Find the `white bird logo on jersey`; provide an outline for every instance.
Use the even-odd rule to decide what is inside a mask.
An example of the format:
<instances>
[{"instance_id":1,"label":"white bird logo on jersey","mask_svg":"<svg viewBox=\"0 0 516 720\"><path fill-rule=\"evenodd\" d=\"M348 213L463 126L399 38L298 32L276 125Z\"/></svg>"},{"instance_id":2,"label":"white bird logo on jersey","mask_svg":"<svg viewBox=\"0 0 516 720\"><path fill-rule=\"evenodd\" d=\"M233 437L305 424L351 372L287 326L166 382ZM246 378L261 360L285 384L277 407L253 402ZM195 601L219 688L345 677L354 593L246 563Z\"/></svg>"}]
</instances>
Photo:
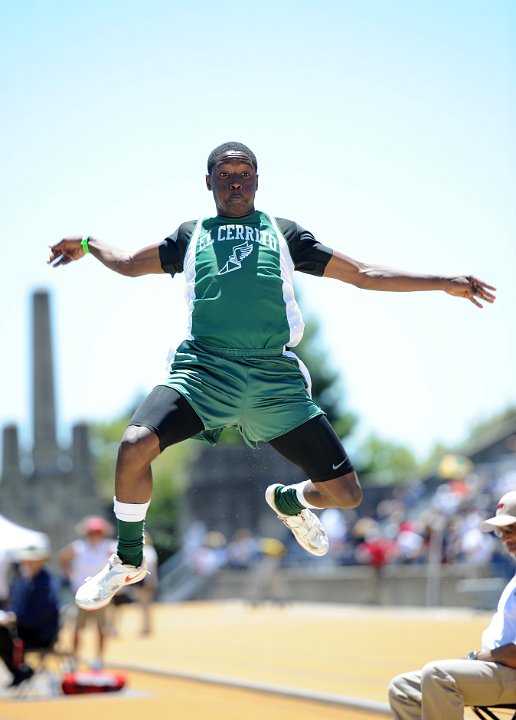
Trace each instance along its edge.
<instances>
[{"instance_id":1,"label":"white bird logo on jersey","mask_svg":"<svg viewBox=\"0 0 516 720\"><path fill-rule=\"evenodd\" d=\"M225 274L240 269L242 266L242 260L249 256L252 251L254 246L247 240L244 243L234 246L232 252L223 268L219 271L219 275Z\"/></svg>"}]
</instances>

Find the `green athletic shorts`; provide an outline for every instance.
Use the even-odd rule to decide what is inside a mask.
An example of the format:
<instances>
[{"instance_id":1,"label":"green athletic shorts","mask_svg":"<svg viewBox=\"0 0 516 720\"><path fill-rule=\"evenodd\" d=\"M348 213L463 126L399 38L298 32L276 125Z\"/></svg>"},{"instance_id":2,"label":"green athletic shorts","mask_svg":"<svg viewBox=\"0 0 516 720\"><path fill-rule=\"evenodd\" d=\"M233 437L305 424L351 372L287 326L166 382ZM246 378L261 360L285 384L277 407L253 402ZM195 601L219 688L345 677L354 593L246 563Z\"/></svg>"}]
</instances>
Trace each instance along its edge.
<instances>
[{"instance_id":1,"label":"green athletic shorts","mask_svg":"<svg viewBox=\"0 0 516 720\"><path fill-rule=\"evenodd\" d=\"M171 363L168 377L162 384L176 390L189 402L204 424L205 431L195 436L214 446L225 427L234 426L239 430L246 444L254 448L259 441L269 441L286 433L324 412L310 397L310 379L305 367L293 352L282 350L237 350L207 347L196 341L185 341L179 346Z\"/></svg>"}]
</instances>

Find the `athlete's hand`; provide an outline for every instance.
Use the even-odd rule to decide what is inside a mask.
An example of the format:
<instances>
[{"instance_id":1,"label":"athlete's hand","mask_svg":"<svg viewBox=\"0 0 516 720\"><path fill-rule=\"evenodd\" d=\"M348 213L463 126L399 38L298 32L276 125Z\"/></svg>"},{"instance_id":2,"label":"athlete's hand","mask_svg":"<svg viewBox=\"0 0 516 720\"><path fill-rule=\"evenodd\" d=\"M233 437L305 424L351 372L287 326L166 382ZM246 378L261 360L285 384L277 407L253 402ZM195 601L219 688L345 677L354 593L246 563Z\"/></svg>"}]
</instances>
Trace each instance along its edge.
<instances>
[{"instance_id":1,"label":"athlete's hand","mask_svg":"<svg viewBox=\"0 0 516 720\"><path fill-rule=\"evenodd\" d=\"M85 255L84 251L81 244L82 237L73 236L63 239L55 245L51 245L49 258L46 264L53 264L54 267L67 264L71 262L79 259Z\"/></svg>"},{"instance_id":2,"label":"athlete's hand","mask_svg":"<svg viewBox=\"0 0 516 720\"><path fill-rule=\"evenodd\" d=\"M452 296L463 297L469 300L479 308L484 307L477 298L486 302L493 303L497 297L491 292L497 289L472 276L460 276L462 277L451 278L446 292Z\"/></svg>"}]
</instances>

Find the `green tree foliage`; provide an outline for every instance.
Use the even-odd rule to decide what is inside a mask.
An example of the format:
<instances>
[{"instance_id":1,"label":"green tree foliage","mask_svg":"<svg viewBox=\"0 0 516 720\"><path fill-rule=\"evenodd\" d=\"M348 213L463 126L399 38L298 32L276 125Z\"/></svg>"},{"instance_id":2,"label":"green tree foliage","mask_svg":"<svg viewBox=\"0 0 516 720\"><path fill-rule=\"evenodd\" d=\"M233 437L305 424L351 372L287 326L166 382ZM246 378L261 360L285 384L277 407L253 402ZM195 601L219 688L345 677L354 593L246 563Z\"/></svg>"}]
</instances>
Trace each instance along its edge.
<instances>
[{"instance_id":1,"label":"green tree foliage","mask_svg":"<svg viewBox=\"0 0 516 720\"><path fill-rule=\"evenodd\" d=\"M383 439L372 433L362 444L358 454L359 461L355 463L360 474L367 475L370 484L384 485L401 483L414 478L418 471L418 463L411 451L406 447Z\"/></svg>"},{"instance_id":2,"label":"green tree foliage","mask_svg":"<svg viewBox=\"0 0 516 720\"><path fill-rule=\"evenodd\" d=\"M516 423L516 406L510 405L502 411L494 415L487 419L481 420L475 423L470 430L467 441L468 443L472 443L476 441L483 441L503 430L509 423Z\"/></svg>"},{"instance_id":3,"label":"green tree foliage","mask_svg":"<svg viewBox=\"0 0 516 720\"><path fill-rule=\"evenodd\" d=\"M341 371L331 367L331 364L328 353L321 340L321 327L319 321L314 316L309 316L305 321L305 329L303 339L295 351L301 360L309 370L312 382L312 396L315 401L327 414L328 419L339 436L343 438L351 433L357 421L356 416L345 409L345 396Z\"/></svg>"},{"instance_id":4,"label":"green tree foliage","mask_svg":"<svg viewBox=\"0 0 516 720\"><path fill-rule=\"evenodd\" d=\"M419 464L419 473L422 475L431 474L435 472L442 457L451 451L450 447L442 443L438 443L433 446L426 458Z\"/></svg>"},{"instance_id":5,"label":"green tree foliage","mask_svg":"<svg viewBox=\"0 0 516 720\"><path fill-rule=\"evenodd\" d=\"M452 445L436 444L432 449L428 456L420 465L419 470L421 474L430 473L434 473L444 455L451 453L456 453L460 454L479 444L488 443L494 439L499 433L503 433L506 428L516 425L516 406L510 405L503 410L489 417L475 422L470 429L463 443L460 443L459 447Z\"/></svg>"}]
</instances>

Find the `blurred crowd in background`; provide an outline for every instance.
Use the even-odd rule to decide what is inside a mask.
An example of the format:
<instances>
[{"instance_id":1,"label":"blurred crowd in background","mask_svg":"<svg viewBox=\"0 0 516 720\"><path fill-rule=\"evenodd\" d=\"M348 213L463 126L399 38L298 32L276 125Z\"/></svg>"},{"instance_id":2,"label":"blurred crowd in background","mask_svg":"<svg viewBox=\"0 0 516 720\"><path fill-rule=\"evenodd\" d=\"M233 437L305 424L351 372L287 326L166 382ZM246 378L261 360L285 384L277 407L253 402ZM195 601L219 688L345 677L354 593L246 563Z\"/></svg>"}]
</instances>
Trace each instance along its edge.
<instances>
[{"instance_id":1,"label":"blurred crowd in background","mask_svg":"<svg viewBox=\"0 0 516 720\"><path fill-rule=\"evenodd\" d=\"M421 481L391 487L367 513L361 506L355 510L324 509L319 513L330 540L330 552L323 558L314 558L299 547L290 532L278 522L276 537L261 537L242 526L230 538L196 520L184 532L181 551L161 565L148 534L145 553L150 572L146 581L121 593L107 610L79 614L73 600L73 594L85 575L97 572L116 549L113 526L102 518L88 517L78 524L76 540L52 557L47 547L28 548L32 555L42 561L40 570L53 576L61 609L61 623L69 621L72 632L68 652L73 668L81 660L80 641L85 626L91 623L98 637L93 666L102 667L106 638L117 633L119 608L126 603L138 603L141 608L140 634L144 636L153 633L151 606L166 583L167 564L172 561L177 573L170 580L174 587L190 584L190 590L175 599L209 599L216 579L222 568L245 573L245 600L252 605L270 601L282 604L291 599L282 570L287 567L305 567L308 572L368 564L377 571L388 565L428 564L489 567L489 575L499 578L511 577L514 572L513 564L493 535L480 530L481 521L495 512L498 499L507 492L516 488L516 469L487 464L483 469L469 467L459 478L457 473L432 485ZM27 568L27 548L17 555L2 557L0 540L0 609L3 613L0 627L9 628L9 646L4 661L9 666L13 642L24 629L21 619L22 607L16 608L12 603L11 590L21 578L30 594L35 580ZM32 670L20 664L21 669L13 669L13 683L31 676ZM31 599L31 617L36 603Z\"/></svg>"},{"instance_id":2,"label":"blurred crowd in background","mask_svg":"<svg viewBox=\"0 0 516 720\"><path fill-rule=\"evenodd\" d=\"M516 469L500 472L492 468L468 474L463 479L451 479L430 490L421 482L395 487L388 497L384 497L368 515L360 515L360 507L355 511L332 509L321 510L320 516L330 540L330 550L326 558L315 558L318 565L333 566L370 565L378 569L386 565L426 564L431 558L443 564L465 565L469 566L492 565L492 575L501 577L512 576L514 571L511 561L493 536L480 530L480 522L494 512L500 496L516 487ZM220 569L249 570L267 554L264 550L271 539L254 536L247 528L240 528L231 539L206 528L200 523L194 523L185 534L184 547L194 570L209 577ZM283 567L306 566L314 563L314 558L301 550L289 532L279 537L284 547L281 560Z\"/></svg>"},{"instance_id":3,"label":"blurred crowd in background","mask_svg":"<svg viewBox=\"0 0 516 720\"><path fill-rule=\"evenodd\" d=\"M191 583L192 591L175 599L208 599L219 570L247 571L245 599L252 604L268 601L283 603L290 599L282 568L297 567L313 572L348 566L367 565L378 571L388 565L433 564L463 566L488 566L490 575L500 578L511 577L515 571L510 557L503 552L503 547L492 534L480 532L480 522L495 512L498 498L516 487L516 470L491 465L482 470L471 468L460 477L443 478L432 487L421 480L390 488L376 504L369 503L369 511L326 509L319 513L330 540L330 552L323 558L314 558L299 547L290 532L278 522L276 537L259 537L243 526L229 538L195 520L183 534L180 562L174 557L170 559L182 573L169 578L173 586ZM56 582L62 606L75 609L73 621L75 625L70 651L72 661L80 657L79 643L83 628L95 613L77 614L72 595L82 580L103 565L116 546L113 537L114 527L102 519L89 517L77 526L77 539L52 558L48 551L43 555ZM147 581L118 596L110 609L110 615L98 612L98 647L95 660L101 666L106 636L117 632L116 610L122 603L135 602L141 606L141 635L149 635L153 630L151 607L166 582L167 562L161 565L148 535L146 547L147 562L151 571ZM9 587L25 571L14 556L9 564L5 556L0 566L0 608L11 611Z\"/></svg>"}]
</instances>

